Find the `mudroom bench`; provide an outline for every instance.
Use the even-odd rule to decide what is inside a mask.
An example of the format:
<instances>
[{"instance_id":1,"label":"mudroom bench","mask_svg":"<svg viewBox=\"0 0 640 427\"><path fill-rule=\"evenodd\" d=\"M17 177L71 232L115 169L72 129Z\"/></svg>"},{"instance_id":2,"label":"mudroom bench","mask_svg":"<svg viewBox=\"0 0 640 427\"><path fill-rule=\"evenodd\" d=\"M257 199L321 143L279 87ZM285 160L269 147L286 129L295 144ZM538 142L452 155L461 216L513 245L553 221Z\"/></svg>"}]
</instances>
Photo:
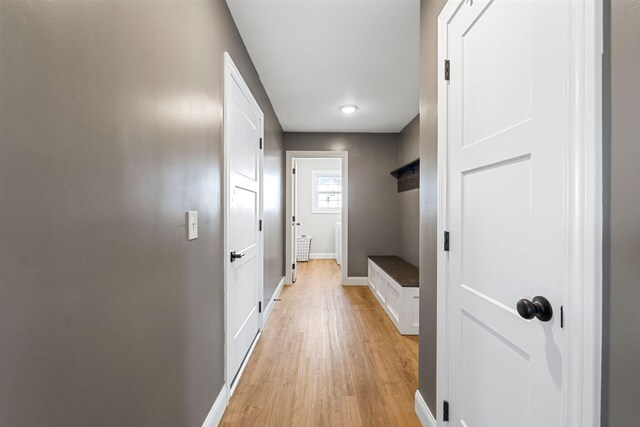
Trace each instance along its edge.
<instances>
[{"instance_id":1,"label":"mudroom bench","mask_svg":"<svg viewBox=\"0 0 640 427\"><path fill-rule=\"evenodd\" d=\"M396 256L368 256L368 286L402 335L417 335L419 328L419 271L417 267Z\"/></svg>"}]
</instances>

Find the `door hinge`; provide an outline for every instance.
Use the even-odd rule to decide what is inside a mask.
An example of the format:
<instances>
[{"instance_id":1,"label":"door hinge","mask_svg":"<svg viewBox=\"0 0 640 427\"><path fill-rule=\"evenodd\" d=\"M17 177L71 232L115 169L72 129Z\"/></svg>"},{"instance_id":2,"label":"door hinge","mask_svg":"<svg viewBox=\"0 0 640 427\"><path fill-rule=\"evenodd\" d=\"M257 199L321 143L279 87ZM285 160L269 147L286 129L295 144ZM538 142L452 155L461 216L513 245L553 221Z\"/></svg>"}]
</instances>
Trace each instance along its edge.
<instances>
[{"instance_id":1,"label":"door hinge","mask_svg":"<svg viewBox=\"0 0 640 427\"><path fill-rule=\"evenodd\" d=\"M292 270L295 270L296 266L296 264L294 263L292 263Z\"/></svg>"},{"instance_id":2,"label":"door hinge","mask_svg":"<svg viewBox=\"0 0 640 427\"><path fill-rule=\"evenodd\" d=\"M292 222L296 223L295 222L295 219L296 221L295 216L296 215L292 216Z\"/></svg>"},{"instance_id":3,"label":"door hinge","mask_svg":"<svg viewBox=\"0 0 640 427\"><path fill-rule=\"evenodd\" d=\"M294 174L296 174L296 170L294 167L292 170L292 174L296 175Z\"/></svg>"},{"instance_id":4,"label":"door hinge","mask_svg":"<svg viewBox=\"0 0 640 427\"><path fill-rule=\"evenodd\" d=\"M259 138L259 148L262 149L263 147L263 138Z\"/></svg>"},{"instance_id":5,"label":"door hinge","mask_svg":"<svg viewBox=\"0 0 640 427\"><path fill-rule=\"evenodd\" d=\"M449 402L445 400L444 402L443 400L443 421L449 422Z\"/></svg>"},{"instance_id":6,"label":"door hinge","mask_svg":"<svg viewBox=\"0 0 640 427\"><path fill-rule=\"evenodd\" d=\"M259 231L262 231L263 225L263 221L261 220L259 220Z\"/></svg>"},{"instance_id":7,"label":"door hinge","mask_svg":"<svg viewBox=\"0 0 640 427\"><path fill-rule=\"evenodd\" d=\"M262 301L259 301L258 304L259 313L262 313Z\"/></svg>"},{"instance_id":8,"label":"door hinge","mask_svg":"<svg viewBox=\"0 0 640 427\"><path fill-rule=\"evenodd\" d=\"M449 251L449 233L450 232L446 231L444 233L444 251Z\"/></svg>"},{"instance_id":9,"label":"door hinge","mask_svg":"<svg viewBox=\"0 0 640 427\"><path fill-rule=\"evenodd\" d=\"M563 328L564 328L564 309L562 305L560 308L560 327Z\"/></svg>"},{"instance_id":10,"label":"door hinge","mask_svg":"<svg viewBox=\"0 0 640 427\"><path fill-rule=\"evenodd\" d=\"M446 59L444 63L444 77L445 81L450 81L450 60Z\"/></svg>"}]
</instances>

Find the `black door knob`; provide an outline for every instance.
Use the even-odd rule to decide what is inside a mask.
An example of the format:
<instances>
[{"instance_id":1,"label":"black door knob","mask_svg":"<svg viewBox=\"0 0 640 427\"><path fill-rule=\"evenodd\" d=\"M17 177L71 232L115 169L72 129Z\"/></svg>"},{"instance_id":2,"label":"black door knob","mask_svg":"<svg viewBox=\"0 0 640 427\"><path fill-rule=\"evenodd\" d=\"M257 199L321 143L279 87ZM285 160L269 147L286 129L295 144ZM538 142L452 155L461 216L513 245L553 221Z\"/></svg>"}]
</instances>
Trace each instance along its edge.
<instances>
[{"instance_id":1,"label":"black door knob","mask_svg":"<svg viewBox=\"0 0 640 427\"><path fill-rule=\"evenodd\" d=\"M238 259L242 258L245 254L237 254L236 251L232 251L230 255L230 262L234 262L237 258Z\"/></svg>"},{"instance_id":2,"label":"black door knob","mask_svg":"<svg viewBox=\"0 0 640 427\"><path fill-rule=\"evenodd\" d=\"M517 303L517 311L522 318L529 320L536 317L541 321L546 322L551 320L553 316L553 311L550 303L544 296L536 296L532 301L525 299L520 299Z\"/></svg>"}]
</instances>

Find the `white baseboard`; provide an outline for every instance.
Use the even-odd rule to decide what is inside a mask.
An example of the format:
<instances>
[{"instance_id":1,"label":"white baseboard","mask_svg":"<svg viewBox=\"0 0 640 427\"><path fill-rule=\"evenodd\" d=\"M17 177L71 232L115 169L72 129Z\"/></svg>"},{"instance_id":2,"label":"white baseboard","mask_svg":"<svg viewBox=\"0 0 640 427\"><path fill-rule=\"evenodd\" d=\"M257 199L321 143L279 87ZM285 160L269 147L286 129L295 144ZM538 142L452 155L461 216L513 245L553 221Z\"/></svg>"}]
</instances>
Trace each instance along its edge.
<instances>
[{"instance_id":1,"label":"white baseboard","mask_svg":"<svg viewBox=\"0 0 640 427\"><path fill-rule=\"evenodd\" d=\"M309 255L309 259L334 259L336 258L336 254L334 253L310 253Z\"/></svg>"},{"instance_id":2,"label":"white baseboard","mask_svg":"<svg viewBox=\"0 0 640 427\"><path fill-rule=\"evenodd\" d=\"M416 390L415 397L415 411L423 427L437 427L437 422L435 418L432 414L422 396L420 392Z\"/></svg>"},{"instance_id":3,"label":"white baseboard","mask_svg":"<svg viewBox=\"0 0 640 427\"><path fill-rule=\"evenodd\" d=\"M368 282L368 278L366 277L348 277L346 282L342 284L345 286L367 286Z\"/></svg>"},{"instance_id":4,"label":"white baseboard","mask_svg":"<svg viewBox=\"0 0 640 427\"><path fill-rule=\"evenodd\" d=\"M253 352L263 332L260 330L254 340L243 361L229 389L229 399L233 395L239 383L243 373L249 362Z\"/></svg>"},{"instance_id":5,"label":"white baseboard","mask_svg":"<svg viewBox=\"0 0 640 427\"><path fill-rule=\"evenodd\" d=\"M263 330L266 326L275 305L275 299L279 298L281 292L284 285L285 277L282 277L271 299L265 309L263 316Z\"/></svg>"},{"instance_id":6,"label":"white baseboard","mask_svg":"<svg viewBox=\"0 0 640 427\"><path fill-rule=\"evenodd\" d=\"M217 427L221 420L229 401L228 389L225 383L215 401L202 426L203 427Z\"/></svg>"}]
</instances>

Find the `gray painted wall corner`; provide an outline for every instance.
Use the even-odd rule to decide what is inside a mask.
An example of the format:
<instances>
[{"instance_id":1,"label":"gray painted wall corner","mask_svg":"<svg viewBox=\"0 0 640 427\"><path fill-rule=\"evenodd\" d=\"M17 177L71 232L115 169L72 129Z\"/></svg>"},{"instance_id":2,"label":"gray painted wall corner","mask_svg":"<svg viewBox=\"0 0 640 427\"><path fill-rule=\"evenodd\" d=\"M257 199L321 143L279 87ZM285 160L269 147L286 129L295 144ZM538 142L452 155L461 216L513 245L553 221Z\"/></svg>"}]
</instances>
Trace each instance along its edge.
<instances>
[{"instance_id":1,"label":"gray painted wall corner","mask_svg":"<svg viewBox=\"0 0 640 427\"><path fill-rule=\"evenodd\" d=\"M420 189L420 326L419 349L419 390L433 414L439 413L436 402L437 310L437 288L436 271L437 249L436 245L437 235L437 76L438 59L437 54L437 39L438 17L447 0L421 0L420 43L421 68L420 73L420 152L421 166Z\"/></svg>"},{"instance_id":2,"label":"gray painted wall corner","mask_svg":"<svg viewBox=\"0 0 640 427\"><path fill-rule=\"evenodd\" d=\"M640 407L637 400L640 395L640 315L637 308L640 297L640 199L637 195L637 189L640 184L640 145L637 140L640 133L640 81L637 76L640 65L640 3L632 0L605 0L604 111L604 191L605 205L603 277L604 288L603 361L603 386L602 427L635 426L640 418Z\"/></svg>"},{"instance_id":3,"label":"gray painted wall corner","mask_svg":"<svg viewBox=\"0 0 640 427\"><path fill-rule=\"evenodd\" d=\"M419 266L419 228L420 220L419 215L420 205L420 188L398 193L399 205L399 219L401 236L398 255L415 266ZM398 166L406 164L420 157L420 124L419 115L416 115L400 132L398 138Z\"/></svg>"}]
</instances>

